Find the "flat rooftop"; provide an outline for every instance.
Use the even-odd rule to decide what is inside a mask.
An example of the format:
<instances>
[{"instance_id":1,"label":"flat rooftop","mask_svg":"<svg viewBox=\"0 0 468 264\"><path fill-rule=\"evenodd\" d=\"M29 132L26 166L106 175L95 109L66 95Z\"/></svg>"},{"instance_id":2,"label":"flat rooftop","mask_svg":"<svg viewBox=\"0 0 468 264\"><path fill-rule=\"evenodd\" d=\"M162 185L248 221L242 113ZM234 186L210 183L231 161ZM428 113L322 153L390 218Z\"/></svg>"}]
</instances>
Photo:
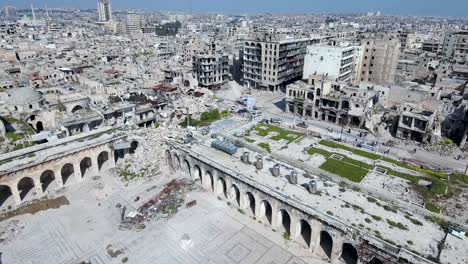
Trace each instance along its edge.
<instances>
[{"instance_id":1,"label":"flat rooftop","mask_svg":"<svg viewBox=\"0 0 468 264\"><path fill-rule=\"evenodd\" d=\"M106 128L101 129L81 134L56 141L38 145L28 148L0 155L0 176L23 168L29 167L33 165L42 163L48 160L63 156L66 153L71 153L94 146L117 140L125 136L119 133L115 133L114 129Z\"/></svg>"},{"instance_id":2,"label":"flat rooftop","mask_svg":"<svg viewBox=\"0 0 468 264\"><path fill-rule=\"evenodd\" d=\"M300 205L303 210L313 215L317 215L328 222L343 226L348 230L356 230L364 236L378 239L376 233L383 239L394 243L424 256L437 256L438 252L437 247L444 237L444 232L438 225L426 220L423 216L411 214L391 206L385 207L386 203L357 191L341 187L335 182L322 182L319 186L320 195L310 193L301 185L309 182L310 178L304 177L304 172L285 164L270 159L264 159L264 169L259 171L252 165L245 164L240 161L240 155L245 151L251 152L250 157L251 161L259 154L241 148L233 157L213 148L198 144L193 144L190 150L204 158L213 161L216 167L230 170L240 177L252 182L254 186L259 186L266 189L270 195L282 197L293 203ZM298 185L289 184L285 176L293 170L299 171ZM280 177L273 177L269 171L276 163L282 164ZM405 231L389 223L399 223L405 226ZM417 220L421 225L415 224Z\"/></svg>"}]
</instances>

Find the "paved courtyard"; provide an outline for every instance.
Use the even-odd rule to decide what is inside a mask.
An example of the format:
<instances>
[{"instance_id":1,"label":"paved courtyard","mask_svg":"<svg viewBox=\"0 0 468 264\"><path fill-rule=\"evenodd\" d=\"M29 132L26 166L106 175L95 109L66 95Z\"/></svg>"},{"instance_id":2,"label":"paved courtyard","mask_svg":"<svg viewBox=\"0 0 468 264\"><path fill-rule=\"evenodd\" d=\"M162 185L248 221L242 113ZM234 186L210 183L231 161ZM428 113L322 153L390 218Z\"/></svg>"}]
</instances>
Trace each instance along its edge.
<instances>
[{"instance_id":1,"label":"paved courtyard","mask_svg":"<svg viewBox=\"0 0 468 264\"><path fill-rule=\"evenodd\" d=\"M105 176L99 179L91 179L66 191L65 195L71 203L58 209L51 209L31 215L23 215L0 222L0 232L13 221L19 221L17 226L25 225L14 237L0 243L2 263L38 264L43 263L207 263L325 263L293 242L285 241L280 233L274 232L246 215L240 213L210 193L203 192L189 193L185 201L197 200L197 204L191 208L183 208L171 219L149 223L145 229L140 231L118 230L120 214L116 206L117 202L128 207L128 212L132 211L158 192L169 179L165 178L161 182L151 181L135 184L126 187L117 180L109 176ZM181 239L185 235L190 237L190 241ZM141 198L139 202L133 202L137 196Z\"/></svg>"}]
</instances>

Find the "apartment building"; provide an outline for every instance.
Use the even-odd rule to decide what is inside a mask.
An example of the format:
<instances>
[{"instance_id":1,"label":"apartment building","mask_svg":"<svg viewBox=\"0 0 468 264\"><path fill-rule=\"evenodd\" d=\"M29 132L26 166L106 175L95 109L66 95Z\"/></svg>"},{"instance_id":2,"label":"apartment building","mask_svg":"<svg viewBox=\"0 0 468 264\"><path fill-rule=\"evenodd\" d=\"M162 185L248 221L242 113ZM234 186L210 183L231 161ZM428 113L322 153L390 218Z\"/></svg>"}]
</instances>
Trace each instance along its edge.
<instances>
[{"instance_id":1,"label":"apartment building","mask_svg":"<svg viewBox=\"0 0 468 264\"><path fill-rule=\"evenodd\" d=\"M272 91L277 91L281 89L285 89L286 85L302 78L304 67L304 60L307 46L314 44L319 43L320 39L306 38L308 39L295 39L263 41L245 41L243 49L243 81L246 86L259 89L264 89Z\"/></svg>"},{"instance_id":2,"label":"apartment building","mask_svg":"<svg viewBox=\"0 0 468 264\"><path fill-rule=\"evenodd\" d=\"M197 79L200 87L211 89L219 89L225 83L229 80L229 72L228 55L211 54L206 55L193 55L193 77Z\"/></svg>"},{"instance_id":3,"label":"apartment building","mask_svg":"<svg viewBox=\"0 0 468 264\"><path fill-rule=\"evenodd\" d=\"M98 2L98 6L99 20L102 22L108 22L112 20L112 11L111 4L110 0L99 0Z\"/></svg>"},{"instance_id":4,"label":"apartment building","mask_svg":"<svg viewBox=\"0 0 468 264\"><path fill-rule=\"evenodd\" d=\"M128 34L141 33L142 33L142 26L140 13L132 11L129 11L127 14L126 25L126 31Z\"/></svg>"},{"instance_id":5,"label":"apartment building","mask_svg":"<svg viewBox=\"0 0 468 264\"><path fill-rule=\"evenodd\" d=\"M447 33L444 39L443 50L443 54L448 57L455 59L458 63L463 63L467 61L468 51L468 31L460 31L458 32L453 32Z\"/></svg>"},{"instance_id":6,"label":"apartment building","mask_svg":"<svg viewBox=\"0 0 468 264\"><path fill-rule=\"evenodd\" d=\"M356 60L353 77L353 83L357 85L361 82L370 82L378 84L390 84L394 83L400 54L400 39L391 38L373 39L363 40L359 49L356 55Z\"/></svg>"},{"instance_id":7,"label":"apartment building","mask_svg":"<svg viewBox=\"0 0 468 264\"><path fill-rule=\"evenodd\" d=\"M325 75L337 81L350 82L352 78L352 70L355 53L357 47L346 44L337 45L332 45L313 45L307 47L307 52L305 56L303 79L308 79L309 76L314 75Z\"/></svg>"}]
</instances>

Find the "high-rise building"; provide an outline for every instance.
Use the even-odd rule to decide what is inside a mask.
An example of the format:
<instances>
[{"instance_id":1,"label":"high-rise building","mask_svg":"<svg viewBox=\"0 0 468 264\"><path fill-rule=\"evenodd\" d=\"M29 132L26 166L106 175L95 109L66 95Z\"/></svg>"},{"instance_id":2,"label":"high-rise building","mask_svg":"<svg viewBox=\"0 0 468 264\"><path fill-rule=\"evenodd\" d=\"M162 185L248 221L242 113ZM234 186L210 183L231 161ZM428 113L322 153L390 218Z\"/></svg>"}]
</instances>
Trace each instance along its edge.
<instances>
[{"instance_id":1,"label":"high-rise building","mask_svg":"<svg viewBox=\"0 0 468 264\"><path fill-rule=\"evenodd\" d=\"M267 89L273 91L277 91L282 88L285 89L287 84L302 78L304 63L304 58L307 46L320 42L320 39L292 39L273 41L247 41L244 43L243 56L243 78L246 86L261 89Z\"/></svg>"},{"instance_id":2,"label":"high-rise building","mask_svg":"<svg viewBox=\"0 0 468 264\"><path fill-rule=\"evenodd\" d=\"M465 63L468 57L468 31L460 31L456 32L451 32L446 34L444 39L443 48L443 54L447 57L452 58L461 64Z\"/></svg>"},{"instance_id":3,"label":"high-rise building","mask_svg":"<svg viewBox=\"0 0 468 264\"><path fill-rule=\"evenodd\" d=\"M351 82L354 53L357 47L344 44L342 45L314 45L307 47L307 52L305 56L303 79L308 79L312 75L325 75L334 80L346 82Z\"/></svg>"},{"instance_id":4,"label":"high-rise building","mask_svg":"<svg viewBox=\"0 0 468 264\"><path fill-rule=\"evenodd\" d=\"M363 40L356 55L354 68L353 83L358 84L361 82L370 82L380 84L390 84L394 83L400 54L400 40L396 38L382 38L380 39L373 39Z\"/></svg>"},{"instance_id":5,"label":"high-rise building","mask_svg":"<svg viewBox=\"0 0 468 264\"><path fill-rule=\"evenodd\" d=\"M142 32L142 28L141 17L139 12L130 11L128 12L127 13L126 26L125 28L127 33L129 34L140 33Z\"/></svg>"},{"instance_id":6,"label":"high-rise building","mask_svg":"<svg viewBox=\"0 0 468 264\"><path fill-rule=\"evenodd\" d=\"M5 6L3 12L5 17L9 18L10 17L16 17L17 15L17 11L15 7L11 6Z\"/></svg>"},{"instance_id":7,"label":"high-rise building","mask_svg":"<svg viewBox=\"0 0 468 264\"><path fill-rule=\"evenodd\" d=\"M110 0L99 0L98 3L99 20L103 22L107 22L112 20L112 13L111 4Z\"/></svg>"}]
</instances>

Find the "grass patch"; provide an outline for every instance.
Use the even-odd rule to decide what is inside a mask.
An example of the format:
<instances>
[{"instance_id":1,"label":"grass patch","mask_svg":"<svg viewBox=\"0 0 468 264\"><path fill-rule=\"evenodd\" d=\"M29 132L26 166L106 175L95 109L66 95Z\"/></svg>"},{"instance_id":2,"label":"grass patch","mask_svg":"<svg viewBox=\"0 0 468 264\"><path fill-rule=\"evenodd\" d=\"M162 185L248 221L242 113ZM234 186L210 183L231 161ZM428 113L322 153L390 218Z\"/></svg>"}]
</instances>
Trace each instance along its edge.
<instances>
[{"instance_id":1,"label":"grass patch","mask_svg":"<svg viewBox=\"0 0 468 264\"><path fill-rule=\"evenodd\" d=\"M436 205L435 204L430 202L426 202L425 205L425 209L429 210L430 211L438 214L441 213L441 209Z\"/></svg>"},{"instance_id":2,"label":"grass patch","mask_svg":"<svg viewBox=\"0 0 468 264\"><path fill-rule=\"evenodd\" d=\"M243 139L245 139L248 143L254 143L255 141L256 140L247 137Z\"/></svg>"},{"instance_id":3,"label":"grass patch","mask_svg":"<svg viewBox=\"0 0 468 264\"><path fill-rule=\"evenodd\" d=\"M413 218L408 215L405 215L405 218L409 219L412 223L416 225L421 226L423 225L422 222L418 221L418 220Z\"/></svg>"},{"instance_id":4,"label":"grass patch","mask_svg":"<svg viewBox=\"0 0 468 264\"><path fill-rule=\"evenodd\" d=\"M17 133L9 132L4 135L13 143L17 142L19 140L24 139L26 135L22 133Z\"/></svg>"},{"instance_id":5,"label":"grass patch","mask_svg":"<svg viewBox=\"0 0 468 264\"><path fill-rule=\"evenodd\" d=\"M267 143L261 142L263 143L259 143L258 146L264 149L269 153L271 153L271 148L269 144Z\"/></svg>"},{"instance_id":6,"label":"grass patch","mask_svg":"<svg viewBox=\"0 0 468 264\"><path fill-rule=\"evenodd\" d=\"M339 176L350 180L354 182L359 182L367 175L368 171L367 169L363 168L344 162L345 158L341 161L339 161L334 159L330 159L328 160L320 166L320 169L322 169L333 174L335 174Z\"/></svg>"},{"instance_id":7,"label":"grass patch","mask_svg":"<svg viewBox=\"0 0 468 264\"><path fill-rule=\"evenodd\" d=\"M333 141L327 140L321 140L319 144L332 148L345 150L357 155L370 159L375 160L380 160L388 162L400 167L405 168L409 170L413 170L418 172L442 179L447 179L447 175L445 173L428 169L422 168L409 164L390 158L370 152L359 149L352 147L347 146ZM395 173L391 174L398 177L404 176L400 178L407 178L410 176L415 177L407 174L399 174L398 172L392 171ZM415 179L410 177L413 181Z\"/></svg>"},{"instance_id":8,"label":"grass patch","mask_svg":"<svg viewBox=\"0 0 468 264\"><path fill-rule=\"evenodd\" d=\"M282 139L288 140L288 144L300 138L304 135L303 133L287 130L276 126L265 124L260 124L255 127L255 131L256 130L258 135L264 137L268 136L270 132L275 132L278 134L276 135L271 137L272 140L278 141ZM294 134L294 137L289 136ZM267 127L264 130L263 127Z\"/></svg>"},{"instance_id":9,"label":"grass patch","mask_svg":"<svg viewBox=\"0 0 468 264\"><path fill-rule=\"evenodd\" d=\"M431 193L436 194L445 195L447 192L447 188L448 188L447 184L446 184L442 181L438 179L433 178L432 181L432 183L430 189L429 189Z\"/></svg>"},{"instance_id":10,"label":"grass patch","mask_svg":"<svg viewBox=\"0 0 468 264\"><path fill-rule=\"evenodd\" d=\"M319 154L327 158L331 156L332 154L332 153L322 149L314 147L312 147L306 152L310 155Z\"/></svg>"},{"instance_id":11,"label":"grass patch","mask_svg":"<svg viewBox=\"0 0 468 264\"><path fill-rule=\"evenodd\" d=\"M398 223L393 221L389 219L387 219L387 223L392 227L396 227L402 230L408 230L408 228L403 224L399 222Z\"/></svg>"},{"instance_id":12,"label":"grass patch","mask_svg":"<svg viewBox=\"0 0 468 264\"><path fill-rule=\"evenodd\" d=\"M382 217L375 215L371 215L372 218L377 221L381 221L382 219Z\"/></svg>"},{"instance_id":13,"label":"grass patch","mask_svg":"<svg viewBox=\"0 0 468 264\"><path fill-rule=\"evenodd\" d=\"M200 127L207 126L214 122L223 118L223 115L224 111L220 113L219 109L215 109L202 113L200 119L193 119L191 115L187 116L179 125L183 127L187 127L187 119L189 122L190 126L196 127Z\"/></svg>"},{"instance_id":14,"label":"grass patch","mask_svg":"<svg viewBox=\"0 0 468 264\"><path fill-rule=\"evenodd\" d=\"M367 158L374 160L382 159L382 156L369 152L358 149L337 143L337 142L326 140L322 140L318 143L320 144L328 147L337 149L341 149L352 152L354 154Z\"/></svg>"},{"instance_id":15,"label":"grass patch","mask_svg":"<svg viewBox=\"0 0 468 264\"><path fill-rule=\"evenodd\" d=\"M448 230L448 222L446 220L439 217L433 216L426 216L425 219L429 221L439 225L443 230Z\"/></svg>"}]
</instances>

